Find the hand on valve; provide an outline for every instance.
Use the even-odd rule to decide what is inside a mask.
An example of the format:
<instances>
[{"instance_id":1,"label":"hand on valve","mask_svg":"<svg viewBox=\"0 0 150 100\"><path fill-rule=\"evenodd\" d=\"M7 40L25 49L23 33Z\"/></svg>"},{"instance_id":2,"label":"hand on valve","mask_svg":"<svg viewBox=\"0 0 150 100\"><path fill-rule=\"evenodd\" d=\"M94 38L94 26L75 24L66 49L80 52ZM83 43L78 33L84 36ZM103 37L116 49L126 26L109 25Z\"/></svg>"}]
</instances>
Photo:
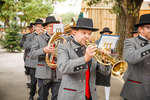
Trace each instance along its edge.
<instances>
[{"instance_id":1,"label":"hand on valve","mask_svg":"<svg viewBox=\"0 0 150 100\"><path fill-rule=\"evenodd\" d=\"M96 52L95 51L97 50L97 46L91 45L89 45L86 49L85 56L84 54L85 62L91 61L90 60L92 59L93 55L95 55Z\"/></svg>"},{"instance_id":2,"label":"hand on valve","mask_svg":"<svg viewBox=\"0 0 150 100\"><path fill-rule=\"evenodd\" d=\"M43 51L46 53L54 53L55 51L55 46L54 48L51 44L50 46L47 46L43 48Z\"/></svg>"}]
</instances>

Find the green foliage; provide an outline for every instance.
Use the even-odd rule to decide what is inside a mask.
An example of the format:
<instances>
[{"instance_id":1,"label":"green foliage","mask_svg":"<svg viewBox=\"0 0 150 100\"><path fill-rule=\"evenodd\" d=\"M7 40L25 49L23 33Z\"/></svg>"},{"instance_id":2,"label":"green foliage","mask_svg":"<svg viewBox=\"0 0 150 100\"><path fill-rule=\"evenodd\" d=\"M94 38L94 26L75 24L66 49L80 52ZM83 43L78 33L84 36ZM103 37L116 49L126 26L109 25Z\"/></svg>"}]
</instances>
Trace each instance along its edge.
<instances>
[{"instance_id":1,"label":"green foliage","mask_svg":"<svg viewBox=\"0 0 150 100\"><path fill-rule=\"evenodd\" d=\"M0 6L0 19L5 22L10 20L14 20L14 17L16 17L18 12L22 12L25 14L23 15L18 15L19 19L20 17L21 22L27 22L29 24L30 22L34 22L37 18L43 18L48 16L53 13L54 9L53 3L54 4L60 2L66 1L64 0L46 0L44 1L46 2L42 2L45 0L17 0L19 1L17 2L14 0L1 0L0 3L1 3Z\"/></svg>"},{"instance_id":2,"label":"green foliage","mask_svg":"<svg viewBox=\"0 0 150 100\"><path fill-rule=\"evenodd\" d=\"M1 43L4 49L5 47L8 51L15 52L16 50L21 51L21 49L19 45L19 43L21 39L21 35L19 34L20 28L16 23L17 22L13 22L11 23L9 28L7 28L6 33L4 38L1 42Z\"/></svg>"},{"instance_id":3,"label":"green foliage","mask_svg":"<svg viewBox=\"0 0 150 100\"><path fill-rule=\"evenodd\" d=\"M139 7L136 6L136 2L134 0L132 4L133 5L128 6L128 14L132 14L134 17L138 16Z\"/></svg>"},{"instance_id":4,"label":"green foliage","mask_svg":"<svg viewBox=\"0 0 150 100\"><path fill-rule=\"evenodd\" d=\"M62 21L63 24L67 24L71 22L71 18L75 17L75 14L72 12L67 12L69 13L63 14L61 15Z\"/></svg>"},{"instance_id":5,"label":"green foliage","mask_svg":"<svg viewBox=\"0 0 150 100\"><path fill-rule=\"evenodd\" d=\"M103 0L85 0L87 1L87 5L90 6L94 4L97 4L101 2Z\"/></svg>"}]
</instances>

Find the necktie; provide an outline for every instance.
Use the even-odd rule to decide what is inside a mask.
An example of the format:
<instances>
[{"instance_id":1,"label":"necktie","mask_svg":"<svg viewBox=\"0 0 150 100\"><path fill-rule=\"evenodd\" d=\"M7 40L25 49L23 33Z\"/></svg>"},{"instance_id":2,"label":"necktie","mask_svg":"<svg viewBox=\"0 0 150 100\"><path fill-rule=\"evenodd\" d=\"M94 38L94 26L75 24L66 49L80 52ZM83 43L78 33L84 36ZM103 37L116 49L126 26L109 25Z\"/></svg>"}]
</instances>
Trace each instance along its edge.
<instances>
[{"instance_id":1,"label":"necktie","mask_svg":"<svg viewBox=\"0 0 150 100\"><path fill-rule=\"evenodd\" d=\"M86 72L85 71L86 79L86 87L85 94L87 98L90 98L91 96L89 83L90 77L90 73L89 64L87 63L88 68Z\"/></svg>"},{"instance_id":2,"label":"necktie","mask_svg":"<svg viewBox=\"0 0 150 100\"><path fill-rule=\"evenodd\" d=\"M53 55L52 63L55 64L55 60L56 60L54 56ZM56 68L50 68L52 69L56 71ZM53 47L55 47L55 44L53 44Z\"/></svg>"}]
</instances>

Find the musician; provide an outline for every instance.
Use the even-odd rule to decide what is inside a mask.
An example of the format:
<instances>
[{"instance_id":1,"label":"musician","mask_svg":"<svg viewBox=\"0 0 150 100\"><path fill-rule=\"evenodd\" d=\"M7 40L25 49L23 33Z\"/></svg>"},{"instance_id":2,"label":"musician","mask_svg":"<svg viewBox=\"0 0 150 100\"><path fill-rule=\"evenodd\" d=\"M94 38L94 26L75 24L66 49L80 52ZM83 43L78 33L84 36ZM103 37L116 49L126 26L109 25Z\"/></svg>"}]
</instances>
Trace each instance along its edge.
<instances>
[{"instance_id":1,"label":"musician","mask_svg":"<svg viewBox=\"0 0 150 100\"><path fill-rule=\"evenodd\" d=\"M94 51L97 50L97 47L92 45L90 45L86 48L85 49L86 40L90 41L92 32L99 30L97 28L93 28L93 23L92 19L86 18L79 18L76 26L73 26L70 28L74 29L74 39L64 44L60 44L58 47L57 56L57 64L59 71L63 74L62 76L62 80L58 95L58 100L97 100L97 95L95 83L96 73L96 71L98 71L106 75L107 75L110 73L106 70L108 66L104 66L100 64L97 64L97 61L93 59Z\"/></svg>"},{"instance_id":2,"label":"musician","mask_svg":"<svg viewBox=\"0 0 150 100\"><path fill-rule=\"evenodd\" d=\"M42 23L43 25L43 21L41 19L37 19L35 23L34 24L35 28L35 32L32 34L27 35L27 38L24 44L24 46L25 50L29 50L30 52L27 54L25 66L27 66L30 70L31 81L30 86L30 95L29 100L33 100L35 98L33 98L35 94L36 90L37 79L35 78L35 74L37 62L37 59L33 60L32 60L30 55L31 51L31 49L33 42L34 38L38 36L38 35L41 31L42 27L43 29Z\"/></svg>"},{"instance_id":3,"label":"musician","mask_svg":"<svg viewBox=\"0 0 150 100\"><path fill-rule=\"evenodd\" d=\"M74 34L72 33L74 33L72 29L71 31L69 31L65 37L65 38L67 42L73 40L74 36Z\"/></svg>"},{"instance_id":4,"label":"musician","mask_svg":"<svg viewBox=\"0 0 150 100\"><path fill-rule=\"evenodd\" d=\"M31 56L32 59L38 59L37 67L36 70L36 74L35 76L38 80L38 85L39 89L38 92L39 96L38 100L48 100L49 90L51 87L51 94L52 92L51 100L57 100L58 91L60 84L62 75L61 77L61 75L58 69L59 68L52 68L46 64L45 58L45 54L47 53L51 53L50 54L55 52L55 47L51 46L47 46L48 44L49 39L51 39L53 32L52 28L53 24L58 24L61 22L56 20L54 16L50 16L46 18L46 21L43 25L47 31L46 33L40 35L34 40L33 45L31 51L32 51Z\"/></svg>"},{"instance_id":5,"label":"musician","mask_svg":"<svg viewBox=\"0 0 150 100\"><path fill-rule=\"evenodd\" d=\"M139 35L138 30L138 28L136 27L134 27L132 32L131 33L133 37L137 37Z\"/></svg>"},{"instance_id":6,"label":"musician","mask_svg":"<svg viewBox=\"0 0 150 100\"><path fill-rule=\"evenodd\" d=\"M128 62L128 68L124 75L124 78L125 82L120 95L126 100L150 100L150 46L149 42L150 38L150 14L143 14L145 15L141 15L140 18L139 23L134 25L134 26L138 28L139 35L136 37L130 38L125 40L124 43L123 55L125 60Z\"/></svg>"},{"instance_id":7,"label":"musician","mask_svg":"<svg viewBox=\"0 0 150 100\"><path fill-rule=\"evenodd\" d=\"M23 48L23 46L26 40L27 35L32 34L33 30L33 23L29 23L31 24L28 26L27 26L29 30L29 33L23 34L22 37L21 42L20 40L19 46ZM29 88L31 80L30 78L30 74L29 67L24 66L25 68L25 75L27 75L27 88ZM28 54L29 50L26 50L25 48L24 53L24 57L23 55L24 61L25 62L27 54Z\"/></svg>"},{"instance_id":8,"label":"musician","mask_svg":"<svg viewBox=\"0 0 150 100\"><path fill-rule=\"evenodd\" d=\"M109 100L110 92L110 85L111 73L107 76L102 74L98 72L96 74L96 85L105 86L105 100ZM110 29L107 27L103 28L103 29L100 33L100 34L111 35L112 34L112 30L111 32ZM98 40L94 43L98 44L99 40Z\"/></svg>"}]
</instances>

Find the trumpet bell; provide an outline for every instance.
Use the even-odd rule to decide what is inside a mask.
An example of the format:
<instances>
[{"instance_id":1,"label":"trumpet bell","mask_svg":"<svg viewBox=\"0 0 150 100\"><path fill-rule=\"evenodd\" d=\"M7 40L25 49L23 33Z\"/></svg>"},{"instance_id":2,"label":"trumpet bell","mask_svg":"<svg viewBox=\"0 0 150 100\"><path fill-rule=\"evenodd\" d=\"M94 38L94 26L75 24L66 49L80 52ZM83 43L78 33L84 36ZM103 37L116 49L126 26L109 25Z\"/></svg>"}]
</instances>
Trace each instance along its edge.
<instances>
[{"instance_id":1,"label":"trumpet bell","mask_svg":"<svg viewBox=\"0 0 150 100\"><path fill-rule=\"evenodd\" d=\"M127 62L123 61L125 60L121 60L117 62L113 65L112 70L112 74L115 76L119 76L123 74L127 69L128 65Z\"/></svg>"}]
</instances>

